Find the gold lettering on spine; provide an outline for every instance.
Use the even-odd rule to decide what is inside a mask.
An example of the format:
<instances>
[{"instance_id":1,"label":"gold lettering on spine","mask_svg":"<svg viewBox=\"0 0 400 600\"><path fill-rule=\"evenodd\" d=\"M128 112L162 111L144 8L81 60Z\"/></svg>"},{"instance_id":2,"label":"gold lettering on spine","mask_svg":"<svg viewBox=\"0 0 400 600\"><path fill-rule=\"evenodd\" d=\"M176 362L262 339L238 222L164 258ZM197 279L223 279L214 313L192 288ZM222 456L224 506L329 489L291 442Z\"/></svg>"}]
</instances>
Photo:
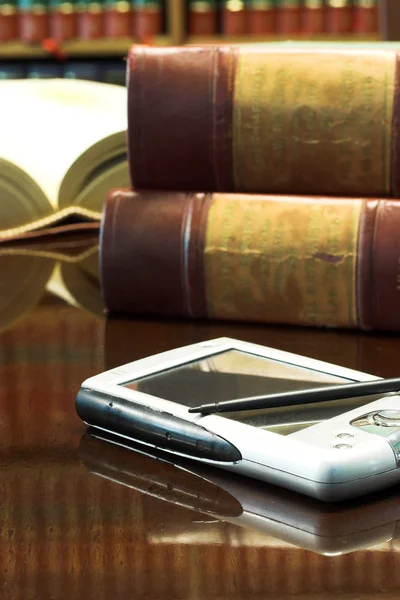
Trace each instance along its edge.
<instances>
[{"instance_id":1,"label":"gold lettering on spine","mask_svg":"<svg viewBox=\"0 0 400 600\"><path fill-rule=\"evenodd\" d=\"M227 194L214 194L208 218L204 260L208 314L215 318L266 322L351 327L357 324L356 303L356 275L358 230L362 200L326 200L322 202L310 199L295 200L286 197L238 196Z\"/></svg>"},{"instance_id":2,"label":"gold lettering on spine","mask_svg":"<svg viewBox=\"0 0 400 600\"><path fill-rule=\"evenodd\" d=\"M242 192L263 192L267 190L277 193L319 193L345 195L350 189L355 196L390 195L390 176L391 142L396 53L392 51L340 50L322 50L310 53L288 50L240 48L237 64L233 121L233 156L235 189Z\"/></svg>"}]
</instances>

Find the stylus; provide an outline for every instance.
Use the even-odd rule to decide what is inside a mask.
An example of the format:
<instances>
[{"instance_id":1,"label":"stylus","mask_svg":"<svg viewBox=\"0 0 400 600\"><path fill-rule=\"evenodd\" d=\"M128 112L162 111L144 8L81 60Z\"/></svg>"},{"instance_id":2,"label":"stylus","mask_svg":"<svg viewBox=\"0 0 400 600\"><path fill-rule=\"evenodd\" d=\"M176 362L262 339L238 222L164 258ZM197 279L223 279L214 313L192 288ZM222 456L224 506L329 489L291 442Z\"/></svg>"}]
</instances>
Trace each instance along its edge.
<instances>
[{"instance_id":1,"label":"stylus","mask_svg":"<svg viewBox=\"0 0 400 600\"><path fill-rule=\"evenodd\" d=\"M214 413L243 411L274 408L329 401L372 395L380 395L400 391L400 378L395 378L391 379L383 379L365 382L357 382L349 384L317 388L306 390L301 390L290 392L243 398L207 404L202 405L190 408L188 412L193 413L211 414Z\"/></svg>"}]
</instances>

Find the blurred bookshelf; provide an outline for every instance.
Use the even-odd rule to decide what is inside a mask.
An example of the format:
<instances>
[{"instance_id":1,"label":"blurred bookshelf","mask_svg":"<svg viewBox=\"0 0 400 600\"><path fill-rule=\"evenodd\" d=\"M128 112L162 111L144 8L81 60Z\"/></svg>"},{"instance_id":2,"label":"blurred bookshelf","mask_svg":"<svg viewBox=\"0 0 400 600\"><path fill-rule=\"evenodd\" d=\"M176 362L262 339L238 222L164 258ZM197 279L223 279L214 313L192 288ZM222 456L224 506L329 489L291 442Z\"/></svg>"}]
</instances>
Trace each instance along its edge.
<instances>
[{"instance_id":1,"label":"blurred bookshelf","mask_svg":"<svg viewBox=\"0 0 400 600\"><path fill-rule=\"evenodd\" d=\"M385 38L388 23L392 22L389 14L392 5L400 10L400 0L130 0L0 0L0 79L21 77L22 70L30 76L54 77L50 63L61 63L67 61L93 61L97 69L103 61L119 62L121 71L129 48L133 43L163 46L190 44L241 44L288 40L317 41L377 41ZM47 75L45 68L37 70L31 68L31 61L42 61L50 64ZM11 64L19 62L22 69L13 68Z\"/></svg>"},{"instance_id":2,"label":"blurred bookshelf","mask_svg":"<svg viewBox=\"0 0 400 600\"><path fill-rule=\"evenodd\" d=\"M42 59L51 58L55 51L59 56L72 57L92 57L90 58L117 57L126 56L128 49L136 40L134 38L125 37L118 39L76 40L67 41L56 45L55 50L45 50L47 45L35 44L20 41L0 43L0 59ZM151 44L160 46L171 45L170 37L166 35L160 35L152 38Z\"/></svg>"}]
</instances>

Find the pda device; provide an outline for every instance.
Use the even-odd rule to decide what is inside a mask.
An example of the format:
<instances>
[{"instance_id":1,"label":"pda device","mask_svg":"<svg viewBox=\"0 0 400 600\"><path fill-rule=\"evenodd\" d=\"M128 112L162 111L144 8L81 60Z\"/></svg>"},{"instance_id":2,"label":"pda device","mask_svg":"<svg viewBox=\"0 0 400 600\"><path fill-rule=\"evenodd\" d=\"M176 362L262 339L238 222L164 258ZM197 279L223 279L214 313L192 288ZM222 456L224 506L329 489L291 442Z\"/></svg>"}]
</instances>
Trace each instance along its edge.
<instances>
[{"instance_id":1,"label":"pda device","mask_svg":"<svg viewBox=\"0 0 400 600\"><path fill-rule=\"evenodd\" d=\"M168 351L109 370L84 381L77 395L76 406L79 416L88 426L117 436L283 487L326 501L338 501L367 494L393 485L400 481L400 387L400 380L384 380L368 374L271 348L228 338L220 338Z\"/></svg>"}]
</instances>

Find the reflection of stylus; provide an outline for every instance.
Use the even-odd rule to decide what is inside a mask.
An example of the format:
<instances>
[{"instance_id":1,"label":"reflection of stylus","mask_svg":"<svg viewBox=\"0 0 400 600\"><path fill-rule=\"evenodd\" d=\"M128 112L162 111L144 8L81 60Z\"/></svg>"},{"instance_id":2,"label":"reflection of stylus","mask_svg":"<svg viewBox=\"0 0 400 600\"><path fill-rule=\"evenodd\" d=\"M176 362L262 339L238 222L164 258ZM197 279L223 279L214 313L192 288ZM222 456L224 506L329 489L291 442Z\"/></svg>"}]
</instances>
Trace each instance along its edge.
<instances>
[{"instance_id":1,"label":"reflection of stylus","mask_svg":"<svg viewBox=\"0 0 400 600\"><path fill-rule=\"evenodd\" d=\"M251 397L206 404L188 409L190 413L196 413L209 414L223 412L231 412L274 408L329 401L373 395L377 395L400 391L400 378L395 378L391 379L383 379L365 382L357 382L343 385L315 388L308 390L301 390L290 392Z\"/></svg>"}]
</instances>

